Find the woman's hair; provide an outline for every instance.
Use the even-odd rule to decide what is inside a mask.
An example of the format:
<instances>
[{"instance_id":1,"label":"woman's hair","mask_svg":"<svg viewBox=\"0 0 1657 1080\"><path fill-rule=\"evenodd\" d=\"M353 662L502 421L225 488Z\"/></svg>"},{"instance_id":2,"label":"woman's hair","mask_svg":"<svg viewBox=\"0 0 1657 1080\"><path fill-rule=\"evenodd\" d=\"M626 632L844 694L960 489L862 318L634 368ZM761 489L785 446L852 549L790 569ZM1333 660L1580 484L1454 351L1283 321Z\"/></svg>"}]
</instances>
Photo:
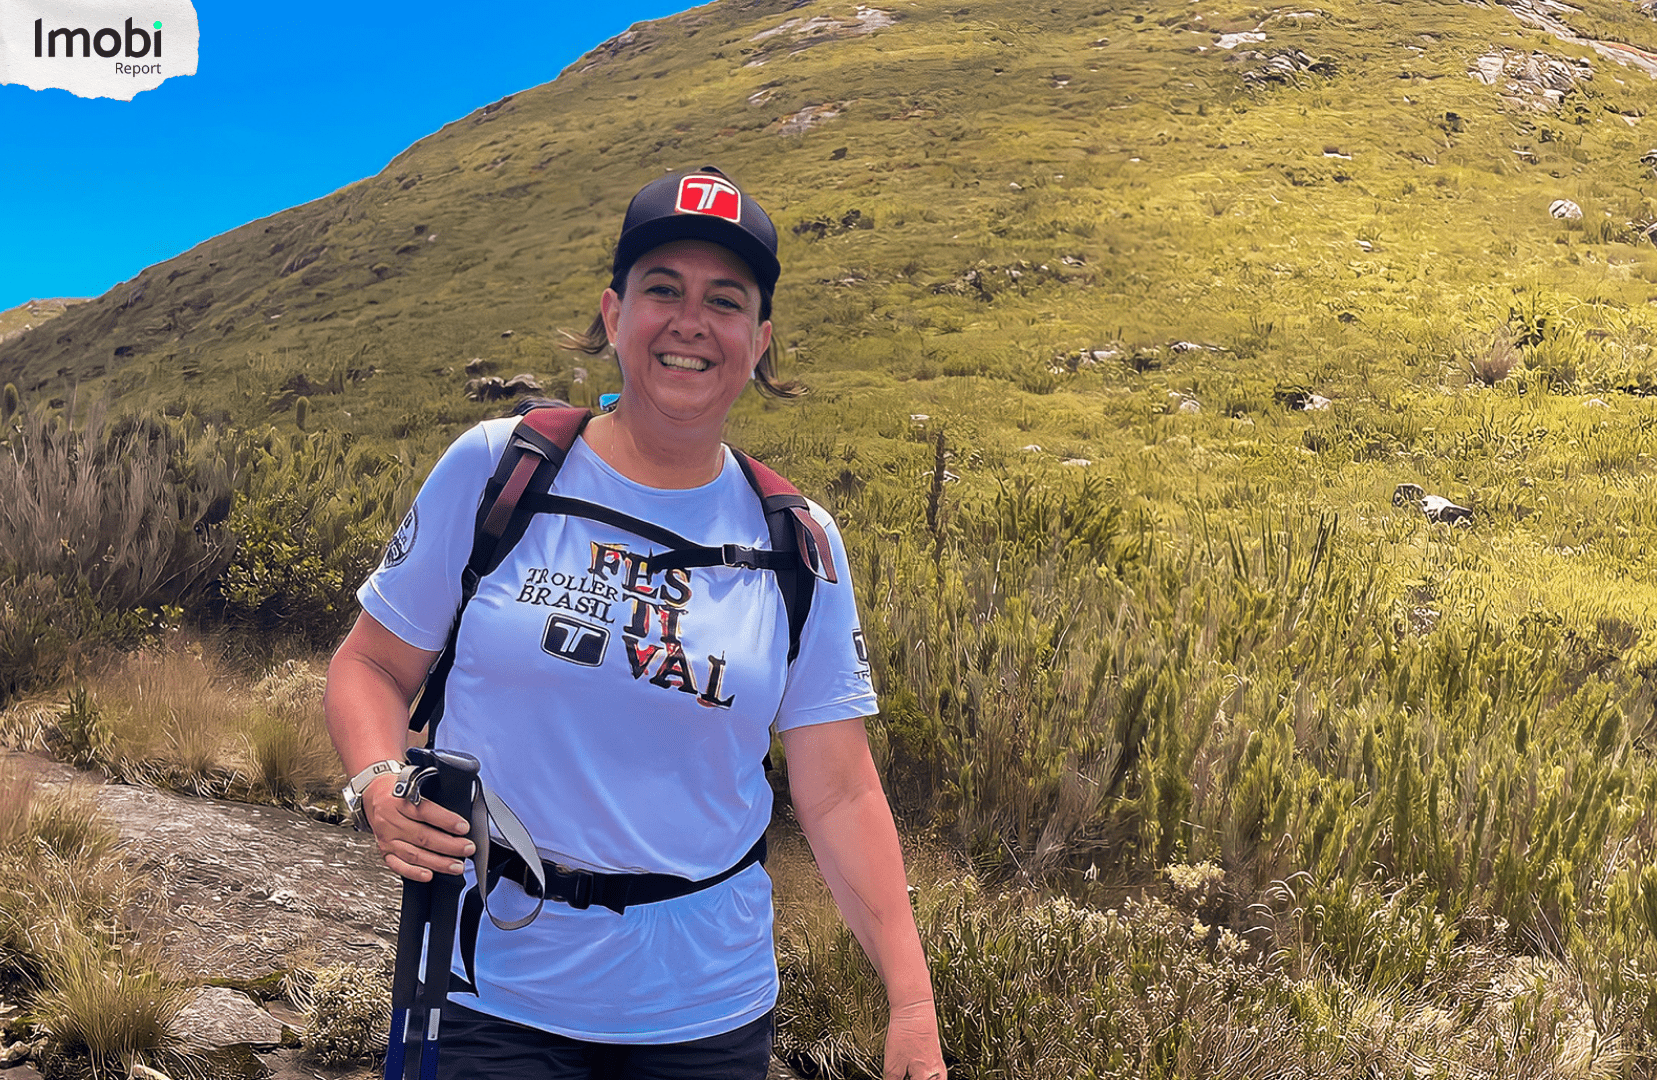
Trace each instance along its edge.
<instances>
[{"instance_id":1,"label":"woman's hair","mask_svg":"<svg viewBox=\"0 0 1657 1080\"><path fill-rule=\"evenodd\" d=\"M800 397L807 391L799 382L781 380L778 373L778 365L781 353L780 346L774 334L768 348L756 365L754 379L758 392L784 400ZM602 354L609 346L607 329L601 313L596 315L586 331L578 335L565 332L565 348L595 356ZM764 322L771 318L772 292L763 285L758 285L761 299L758 321ZM624 295L626 271L613 276L610 287L619 296Z\"/></svg>"}]
</instances>

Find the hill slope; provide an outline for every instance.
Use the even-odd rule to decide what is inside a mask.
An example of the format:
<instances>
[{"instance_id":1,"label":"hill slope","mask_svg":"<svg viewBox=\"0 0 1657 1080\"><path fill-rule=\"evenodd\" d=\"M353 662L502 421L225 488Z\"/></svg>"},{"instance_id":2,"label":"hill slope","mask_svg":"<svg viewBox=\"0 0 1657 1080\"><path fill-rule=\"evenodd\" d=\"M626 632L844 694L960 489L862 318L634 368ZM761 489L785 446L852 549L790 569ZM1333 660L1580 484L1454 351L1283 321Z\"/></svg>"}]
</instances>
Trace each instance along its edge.
<instances>
[{"instance_id":1,"label":"hill slope","mask_svg":"<svg viewBox=\"0 0 1657 1080\"><path fill-rule=\"evenodd\" d=\"M374 178L223 235L0 347L0 378L17 382L27 403L93 387L134 405L263 424L309 394L311 423L406 442L424 455L489 408L462 399L463 363L477 356L566 392L576 363L558 348L558 329L584 326L607 276L608 247L629 193L661 170L716 162L765 199L784 235L778 330L817 398L810 447L788 442L800 425L750 403L736 429L821 489L837 475L820 451L862 453L865 468L924 469L929 458L906 414L946 419L968 482L991 483L1020 461L1087 460L1106 467L1123 500L1181 532L1187 511L1338 510L1376 541L1399 542L1399 583L1433 575L1437 600L1472 604L1492 595L1515 616L1536 603L1646 625L1657 604L1647 585L1652 408L1639 396L1653 381L1653 179L1645 121L1657 87L1643 69L1606 59L1657 48L1657 25L1626 0L1590 0L1577 9L1419 1L1298 8L1160 1L1134 5L897 2L886 6L722 1L637 28L595 49L556 80L483 108L414 145ZM1405 480L1474 506L1484 525L1477 545L1428 538L1388 497ZM1303 391L1335 399L1330 413L1286 413ZM1560 198L1580 206L1580 221L1548 215Z\"/></svg>"}]
</instances>

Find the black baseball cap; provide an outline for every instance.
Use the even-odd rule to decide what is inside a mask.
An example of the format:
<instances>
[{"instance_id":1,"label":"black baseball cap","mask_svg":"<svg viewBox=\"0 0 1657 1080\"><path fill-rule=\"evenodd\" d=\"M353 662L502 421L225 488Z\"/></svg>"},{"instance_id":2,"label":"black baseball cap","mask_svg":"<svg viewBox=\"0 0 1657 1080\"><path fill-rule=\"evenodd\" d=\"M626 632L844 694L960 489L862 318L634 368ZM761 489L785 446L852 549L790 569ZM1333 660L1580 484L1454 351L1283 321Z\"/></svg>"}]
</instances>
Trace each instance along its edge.
<instances>
[{"instance_id":1,"label":"black baseball cap","mask_svg":"<svg viewBox=\"0 0 1657 1080\"><path fill-rule=\"evenodd\" d=\"M748 264L756 280L767 293L773 291L780 273L775 227L762 208L716 167L707 166L694 171L666 175L645 185L630 202L615 252L612 275L620 280L638 257L657 246L679 239L699 239L717 243L733 251Z\"/></svg>"}]
</instances>

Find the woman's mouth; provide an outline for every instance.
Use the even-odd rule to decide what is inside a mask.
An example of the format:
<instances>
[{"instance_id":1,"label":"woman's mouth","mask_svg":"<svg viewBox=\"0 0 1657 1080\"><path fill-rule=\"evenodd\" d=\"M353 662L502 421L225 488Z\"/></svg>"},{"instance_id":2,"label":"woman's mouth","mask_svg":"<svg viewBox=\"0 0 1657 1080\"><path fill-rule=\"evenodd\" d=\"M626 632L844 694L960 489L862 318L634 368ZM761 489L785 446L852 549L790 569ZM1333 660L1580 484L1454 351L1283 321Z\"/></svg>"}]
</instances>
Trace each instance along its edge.
<instances>
[{"instance_id":1,"label":"woman's mouth","mask_svg":"<svg viewBox=\"0 0 1657 1080\"><path fill-rule=\"evenodd\" d=\"M658 362L664 365L675 369L700 372L706 370L710 365L706 359L670 353L664 353L657 356Z\"/></svg>"}]
</instances>

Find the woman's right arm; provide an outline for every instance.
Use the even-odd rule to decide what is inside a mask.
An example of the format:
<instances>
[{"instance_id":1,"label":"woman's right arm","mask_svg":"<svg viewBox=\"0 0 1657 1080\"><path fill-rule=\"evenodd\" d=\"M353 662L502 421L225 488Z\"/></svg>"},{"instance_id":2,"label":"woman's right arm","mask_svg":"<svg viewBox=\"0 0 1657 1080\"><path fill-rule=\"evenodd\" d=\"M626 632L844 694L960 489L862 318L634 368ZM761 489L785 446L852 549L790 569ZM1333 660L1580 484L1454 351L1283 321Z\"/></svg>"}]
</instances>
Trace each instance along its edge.
<instances>
[{"instance_id":1,"label":"woman's right arm","mask_svg":"<svg viewBox=\"0 0 1657 1080\"><path fill-rule=\"evenodd\" d=\"M376 762L389 759L403 760L407 748L409 708L437 654L406 643L369 614L363 612L335 654L329 667L324 703L329 732L349 777ZM460 874L463 866L458 860L474 853L467 820L427 800L415 805L392 794L396 774L375 776L362 795L363 805L386 864L403 877L428 882L434 872Z\"/></svg>"}]
</instances>

